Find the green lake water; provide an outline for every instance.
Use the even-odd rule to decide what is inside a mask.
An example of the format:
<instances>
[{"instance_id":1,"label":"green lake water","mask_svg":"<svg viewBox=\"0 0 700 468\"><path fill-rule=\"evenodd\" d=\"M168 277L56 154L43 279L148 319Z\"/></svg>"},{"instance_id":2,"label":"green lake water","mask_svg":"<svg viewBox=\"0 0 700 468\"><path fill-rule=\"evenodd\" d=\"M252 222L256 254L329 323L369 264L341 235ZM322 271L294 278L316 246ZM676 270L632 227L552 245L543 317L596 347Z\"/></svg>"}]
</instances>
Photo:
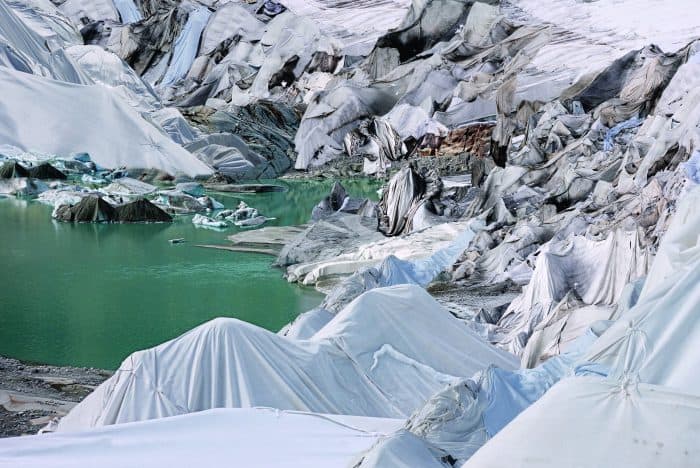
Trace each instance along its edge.
<instances>
[{"instance_id":1,"label":"green lake water","mask_svg":"<svg viewBox=\"0 0 700 468\"><path fill-rule=\"evenodd\" d=\"M194 244L226 244L226 238L240 229L212 230L191 225L191 216L178 216L173 224L98 225L58 223L50 218L51 207L35 202L0 198L0 354L28 361L59 365L85 366L113 369L131 352L156 345L215 317L233 317L253 323L275 332L298 315L320 303L322 296L314 290L287 283L280 270L272 267L273 256L199 248ZM275 182L288 187L288 191L249 195L211 194L228 208L234 208L242 199L266 216L278 218L266 225L296 225L307 221L313 206L329 192L332 182ZM376 197L377 183L355 179L343 183L352 195ZM181 237L187 240L186 244L171 245L167 240Z\"/></svg>"}]
</instances>

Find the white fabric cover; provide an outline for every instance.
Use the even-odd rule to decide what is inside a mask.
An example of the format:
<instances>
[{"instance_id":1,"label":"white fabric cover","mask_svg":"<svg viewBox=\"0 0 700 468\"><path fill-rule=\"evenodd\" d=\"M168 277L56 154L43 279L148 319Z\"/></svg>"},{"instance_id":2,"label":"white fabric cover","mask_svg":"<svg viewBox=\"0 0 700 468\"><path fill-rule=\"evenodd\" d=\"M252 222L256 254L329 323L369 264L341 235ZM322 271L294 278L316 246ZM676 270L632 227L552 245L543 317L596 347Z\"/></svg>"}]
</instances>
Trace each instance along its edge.
<instances>
[{"instance_id":1,"label":"white fabric cover","mask_svg":"<svg viewBox=\"0 0 700 468\"><path fill-rule=\"evenodd\" d=\"M632 50L646 46L652 43L659 46L666 52L672 52L686 45L691 38L697 38L697 16L686 14L697 6L696 0L678 0L660 3L655 0L609 0L591 1L569 0L520 0L513 5L539 21L549 23L574 31L588 39L590 43L605 43L613 45L620 49Z\"/></svg>"},{"instance_id":2,"label":"white fabric cover","mask_svg":"<svg viewBox=\"0 0 700 468\"><path fill-rule=\"evenodd\" d=\"M511 331L506 341L508 350L515 353L522 353L524 344L540 322L546 319L560 300L570 291L575 291L586 305L613 305L619 298L625 285L645 275L647 271L649 254L641 244L637 231L616 230L608 235L607 239L600 241L592 240L582 236L572 236L567 242L551 241L542 247L537 259L532 277L520 296L513 301L499 322L499 326ZM579 328L583 328L601 317L591 313L591 319L587 324L581 320Z\"/></svg>"},{"instance_id":3,"label":"white fabric cover","mask_svg":"<svg viewBox=\"0 0 700 468\"><path fill-rule=\"evenodd\" d=\"M192 176L211 174L211 169L172 141L109 90L99 85L85 86L55 81L0 67L0 87L3 93L3 101L0 107L0 141L27 151L33 150L63 156L78 152L88 152L94 162L103 167L156 168L173 174L182 173Z\"/></svg>"},{"instance_id":4,"label":"white fabric cover","mask_svg":"<svg viewBox=\"0 0 700 468\"><path fill-rule=\"evenodd\" d=\"M406 284L415 284L425 287L447 268L453 264L466 248L474 237L476 231L481 228L481 223L477 220L472 220L463 233L456 237L452 243L445 247L436 251L430 256L426 258L413 260L402 260L391 254L375 266L360 270L334 287L327 295L320 308L309 311L298 316L294 321L283 328L279 333L290 338L308 338L320 329L332 319L334 312L361 293L371 289Z\"/></svg>"},{"instance_id":5,"label":"white fabric cover","mask_svg":"<svg viewBox=\"0 0 700 468\"><path fill-rule=\"evenodd\" d=\"M143 17L140 11L136 5L135 6L134 0L113 0L115 8L118 10L121 20L123 24L128 24L140 21Z\"/></svg>"},{"instance_id":6,"label":"white fabric cover","mask_svg":"<svg viewBox=\"0 0 700 468\"><path fill-rule=\"evenodd\" d=\"M402 426L403 420L320 415L259 408L255 409L220 409L150 421L100 428L85 432L65 434L49 434L19 438L0 439L0 466L10 466L14 468L63 468L86 467L117 468L146 466L150 468L178 468L235 466L240 467L351 467L356 457L386 435Z\"/></svg>"},{"instance_id":7,"label":"white fabric cover","mask_svg":"<svg viewBox=\"0 0 700 468\"><path fill-rule=\"evenodd\" d=\"M76 45L65 49L66 54L70 57L80 66L82 70L92 81L113 89L118 94L132 107L140 111L150 111L160 107L160 100L150 86L146 84L132 68L117 55L96 45Z\"/></svg>"},{"instance_id":8,"label":"white fabric cover","mask_svg":"<svg viewBox=\"0 0 700 468\"><path fill-rule=\"evenodd\" d=\"M385 468L389 467L402 468L410 468L414 467L427 468L448 468L452 466L441 462L430 449L424 440L407 431L403 430L390 437L380 439L374 447L366 454L362 457L362 462L352 468Z\"/></svg>"},{"instance_id":9,"label":"white fabric cover","mask_svg":"<svg viewBox=\"0 0 700 468\"><path fill-rule=\"evenodd\" d=\"M700 455L700 427L700 397L684 394L662 387L644 384L628 387L596 377L572 377L557 384L540 400L516 418L464 464L462 468L499 468L508 467L531 468L580 468L603 467L627 468L690 467L697 466Z\"/></svg>"},{"instance_id":10,"label":"white fabric cover","mask_svg":"<svg viewBox=\"0 0 700 468\"><path fill-rule=\"evenodd\" d=\"M307 285L313 284L320 280L334 275L351 274L364 267L374 266L392 255L402 260L415 261L411 274L418 282L431 281L434 277L429 278L432 273L436 274L446 267L439 267L444 261L449 260L464 242L468 243L478 227L472 220L435 225L407 236L386 238L361 245L354 251L339 255L334 258L290 266L287 271L288 279L299 281Z\"/></svg>"},{"instance_id":11,"label":"white fabric cover","mask_svg":"<svg viewBox=\"0 0 700 468\"><path fill-rule=\"evenodd\" d=\"M44 32L42 27L37 33L33 28L37 26L24 15L17 14L4 0L0 0L0 67L6 67L28 73L51 77L59 80L76 83L88 84L90 81L76 64L61 50L50 51L46 43L47 39L38 32Z\"/></svg>"},{"instance_id":12,"label":"white fabric cover","mask_svg":"<svg viewBox=\"0 0 700 468\"><path fill-rule=\"evenodd\" d=\"M473 375L477 371L490 365L512 370L518 365L514 357L484 342L463 323L451 315L420 287L406 285L370 291L354 301L308 341L291 340L235 319L215 319L176 339L151 349L135 353L125 360L117 372L71 411L59 424L58 431L72 431L97 426L157 418L221 407L267 406L283 409L338 414L385 417L406 417L447 383Z\"/></svg>"},{"instance_id":13,"label":"white fabric cover","mask_svg":"<svg viewBox=\"0 0 700 468\"><path fill-rule=\"evenodd\" d=\"M459 460L466 460L488 440L496 434L520 413L544 395L558 381L573 374L573 369L578 361L600 334L600 331L589 329L561 354L532 369L519 369L512 371L491 367L470 379L454 385L433 396L423 407L412 415L407 428ZM600 323L600 327L603 331L607 324Z\"/></svg>"},{"instance_id":14,"label":"white fabric cover","mask_svg":"<svg viewBox=\"0 0 700 468\"><path fill-rule=\"evenodd\" d=\"M521 357L521 366L525 368L531 368L558 355L584 333L591 324L597 321L606 321L614 319L618 307L614 305L610 306L606 305L601 306L595 305L580 307L580 303L568 304L564 299L547 320L539 324L529 339Z\"/></svg>"},{"instance_id":15,"label":"white fabric cover","mask_svg":"<svg viewBox=\"0 0 700 468\"><path fill-rule=\"evenodd\" d=\"M309 17L321 28L324 33L339 40L343 46L343 53L349 55L366 55L370 52L378 38L388 31L400 25L411 4L411 0L356 0L352 2L341 0L282 0L281 3L297 15Z\"/></svg>"},{"instance_id":16,"label":"white fabric cover","mask_svg":"<svg viewBox=\"0 0 700 468\"><path fill-rule=\"evenodd\" d=\"M500 466L543 467L578 467L601 466L628 467L696 467L700 454L697 443L700 438L700 383L696 365L700 359L697 344L700 339L700 325L697 319L700 291L697 286L700 279L700 209L700 188L696 187L682 199L635 306L628 310L594 343L575 372L580 376L564 380L554 387L540 400L519 416L473 456L464 466L484 468Z\"/></svg>"},{"instance_id":17,"label":"white fabric cover","mask_svg":"<svg viewBox=\"0 0 700 468\"><path fill-rule=\"evenodd\" d=\"M188 121L184 118L178 109L171 107L165 107L149 113L148 118L165 131L172 140L181 145L185 145L194 141L202 137L202 132L196 128L190 125Z\"/></svg>"},{"instance_id":18,"label":"white fabric cover","mask_svg":"<svg viewBox=\"0 0 700 468\"><path fill-rule=\"evenodd\" d=\"M700 322L697 318L700 307L700 206L700 187L696 187L683 198L664 237L637 304L620 318L594 345L587 356L597 372L606 373L615 378L626 378L652 384L667 386L685 392L700 394L700 375L697 370L697 364L700 360Z\"/></svg>"},{"instance_id":19,"label":"white fabric cover","mask_svg":"<svg viewBox=\"0 0 700 468\"><path fill-rule=\"evenodd\" d=\"M254 16L248 10L238 3L232 2L224 5L217 9L210 19L203 34L201 44L201 54L208 54L214 50L220 43L227 39L239 35L243 41L251 42L259 41L265 32L265 24Z\"/></svg>"},{"instance_id":20,"label":"white fabric cover","mask_svg":"<svg viewBox=\"0 0 700 468\"><path fill-rule=\"evenodd\" d=\"M81 35L73 23L49 0L3 0L5 4L11 8L27 27L47 41L47 45L50 50L71 44L82 44L83 42Z\"/></svg>"},{"instance_id":21,"label":"white fabric cover","mask_svg":"<svg viewBox=\"0 0 700 468\"><path fill-rule=\"evenodd\" d=\"M197 54L202 33L208 22L212 12L204 6L201 6L189 13L188 20L175 41L173 54L161 84L165 86L173 85L187 74Z\"/></svg>"},{"instance_id":22,"label":"white fabric cover","mask_svg":"<svg viewBox=\"0 0 700 468\"><path fill-rule=\"evenodd\" d=\"M109 20L117 22L119 19L119 14L112 0L67 0L58 8L77 25L82 25L81 19L85 17L92 21Z\"/></svg>"}]
</instances>

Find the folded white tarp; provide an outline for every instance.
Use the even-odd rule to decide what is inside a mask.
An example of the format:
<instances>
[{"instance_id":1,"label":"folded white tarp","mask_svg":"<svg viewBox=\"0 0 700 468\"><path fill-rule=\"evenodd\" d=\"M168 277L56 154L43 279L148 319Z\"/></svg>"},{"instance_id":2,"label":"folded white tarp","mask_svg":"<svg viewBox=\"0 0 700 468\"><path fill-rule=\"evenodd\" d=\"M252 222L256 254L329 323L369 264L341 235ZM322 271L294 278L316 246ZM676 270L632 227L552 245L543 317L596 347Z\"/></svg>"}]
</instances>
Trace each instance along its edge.
<instances>
[{"instance_id":1,"label":"folded white tarp","mask_svg":"<svg viewBox=\"0 0 700 468\"><path fill-rule=\"evenodd\" d=\"M572 377L557 384L540 400L515 419L462 466L466 468L499 468L508 467L531 468L580 468L603 467L625 468L696 467L700 458L700 425L700 397L677 392L664 387L644 384L626 386L596 377Z\"/></svg>"},{"instance_id":2,"label":"folded white tarp","mask_svg":"<svg viewBox=\"0 0 700 468\"><path fill-rule=\"evenodd\" d=\"M161 107L159 98L151 87L143 81L139 75L125 62L117 55L96 45L77 45L65 48L65 53L75 61L86 75L95 83L101 84L112 89L124 99L130 106L139 111L151 111Z\"/></svg>"},{"instance_id":3,"label":"folded white tarp","mask_svg":"<svg viewBox=\"0 0 700 468\"><path fill-rule=\"evenodd\" d=\"M600 241L592 240L582 236L573 236L565 242L553 240L543 246L537 258L532 278L519 297L513 301L499 322L499 325L510 332L504 343L511 352L521 354L527 340L538 325L545 320L559 302L571 291L575 292L586 305L610 305L615 303L619 298L625 285L645 275L648 268L648 252L641 244L637 231L616 230L608 235L607 239ZM586 327L585 317L579 317L579 327ZM601 318L596 314L591 314L589 324Z\"/></svg>"},{"instance_id":4,"label":"folded white tarp","mask_svg":"<svg viewBox=\"0 0 700 468\"><path fill-rule=\"evenodd\" d=\"M128 24L140 21L143 17L140 11L136 5L135 6L134 0L114 0L114 5L118 11L121 18L122 24Z\"/></svg>"},{"instance_id":5,"label":"folded white tarp","mask_svg":"<svg viewBox=\"0 0 700 468\"><path fill-rule=\"evenodd\" d=\"M700 394L700 375L697 370L697 365L700 360L700 321L697 314L700 306L700 188L696 187L683 198L664 237L637 304L627 312L595 343L587 357L594 371L620 379L624 378L637 379L642 382L666 386L685 392Z\"/></svg>"},{"instance_id":6,"label":"folded white tarp","mask_svg":"<svg viewBox=\"0 0 700 468\"><path fill-rule=\"evenodd\" d=\"M575 365L608 324L601 323L593 329L589 329L581 336L563 353L532 369L507 370L491 367L472 378L454 385L433 396L422 408L413 414L407 428L435 446L446 451L457 460L466 460L486 442L500 431L520 413L540 398L559 380L572 375Z\"/></svg>"},{"instance_id":7,"label":"folded white tarp","mask_svg":"<svg viewBox=\"0 0 700 468\"><path fill-rule=\"evenodd\" d=\"M38 32L31 28L37 26L24 15L19 14L4 1L0 0L0 67L6 67L17 70L49 77L63 81L86 84L90 82L79 67L60 49L51 52L46 44L47 38L39 33L45 33L44 28L39 28Z\"/></svg>"},{"instance_id":8,"label":"folded white tarp","mask_svg":"<svg viewBox=\"0 0 700 468\"><path fill-rule=\"evenodd\" d=\"M449 258L463 245L463 241L469 242L474 233L471 229L478 229L470 220L436 225L413 233L407 236L386 238L375 242L370 242L360 246L352 252L339 255L334 258L290 266L287 271L288 277L308 285L333 275L349 275L364 267L374 266L391 255L403 260L415 261L412 274L421 282L428 278L442 262ZM436 272L442 271L443 267Z\"/></svg>"},{"instance_id":9,"label":"folded white tarp","mask_svg":"<svg viewBox=\"0 0 700 468\"><path fill-rule=\"evenodd\" d=\"M189 13L188 19L174 44L174 52L164 77L161 84L164 86L168 86L172 85L185 76L190 69L199 49L200 40L202 33L208 22L212 12L207 7L201 6Z\"/></svg>"},{"instance_id":10,"label":"folded white tarp","mask_svg":"<svg viewBox=\"0 0 700 468\"><path fill-rule=\"evenodd\" d=\"M700 323L697 319L700 291L697 286L700 279L700 188L695 188L683 198L664 239L636 305L625 312L592 346L575 371L581 376L567 379L554 386L544 397L509 424L466 463L465 467L494 467L509 466L550 468L603 466L620 467L696 467L700 454L697 443L700 438L700 381L697 370Z\"/></svg>"},{"instance_id":11,"label":"folded white tarp","mask_svg":"<svg viewBox=\"0 0 700 468\"><path fill-rule=\"evenodd\" d=\"M150 421L100 428L90 431L66 434L49 434L20 438L0 439L0 465L16 468L63 468L86 467L115 468L146 466L150 468L234 467L352 467L355 459L382 438L398 429L404 422L399 419L366 418L291 412L259 408L255 409L221 409Z\"/></svg>"},{"instance_id":12,"label":"folded white tarp","mask_svg":"<svg viewBox=\"0 0 700 468\"><path fill-rule=\"evenodd\" d=\"M236 36L240 36L241 40L247 42L255 42L260 40L264 34L266 29L265 24L248 11L245 7L238 3L234 2L230 2L218 8L209 21L202 36L201 49L201 54L209 54L219 45L225 40Z\"/></svg>"},{"instance_id":13,"label":"folded white tarp","mask_svg":"<svg viewBox=\"0 0 700 468\"><path fill-rule=\"evenodd\" d=\"M412 260L402 260L391 254L377 265L360 270L337 285L329 292L321 306L298 316L294 321L280 331L283 336L301 338L308 337L319 330L333 318L332 312L338 311L346 304L363 292L376 288L407 284L415 284L425 287L447 268L452 265L467 247L480 227L479 221L474 220L465 227L464 232L456 237L452 243L445 247L436 251L427 258Z\"/></svg>"},{"instance_id":14,"label":"folded white tarp","mask_svg":"<svg viewBox=\"0 0 700 468\"><path fill-rule=\"evenodd\" d=\"M380 439L374 447L362 456L361 462L352 468L386 468L390 467L401 468L448 468L452 466L446 462L442 462L439 457L424 440L405 430L402 430L391 436Z\"/></svg>"},{"instance_id":15,"label":"folded white tarp","mask_svg":"<svg viewBox=\"0 0 700 468\"><path fill-rule=\"evenodd\" d=\"M98 426L157 418L221 407L244 407L265 406L291 410L351 415L404 418L447 384L491 365L507 369L514 369L518 364L514 357L484 342L462 322L455 318L420 287L406 285L370 291L354 301L309 340L292 340L235 319L215 319L176 339L151 349L135 353L126 359L117 372L71 411L59 424L58 431L73 431Z\"/></svg>"},{"instance_id":16,"label":"folded white tarp","mask_svg":"<svg viewBox=\"0 0 700 468\"><path fill-rule=\"evenodd\" d=\"M112 0L68 0L60 5L60 10L73 21L73 23L79 26L85 24L82 20L86 17L88 22L104 20L110 20L115 22L119 22L119 14Z\"/></svg>"},{"instance_id":17,"label":"folded white tarp","mask_svg":"<svg viewBox=\"0 0 700 468\"><path fill-rule=\"evenodd\" d=\"M282 0L281 3L297 15L310 17L322 30L326 34L339 40L344 48L343 53L349 55L366 55L370 52L378 38L389 30L399 26L406 15L411 4L411 0L357 0L350 2L339 0Z\"/></svg>"},{"instance_id":18,"label":"folded white tarp","mask_svg":"<svg viewBox=\"0 0 700 468\"><path fill-rule=\"evenodd\" d=\"M660 3L655 0L628 0L584 2L576 0L519 0L514 6L537 21L548 23L567 29L587 38L589 43L609 44L621 50L631 50L644 47L652 43L660 47L666 52L673 52L683 47L691 40L697 37L697 16L685 14L697 6L695 0L678 0Z\"/></svg>"},{"instance_id":19,"label":"folded white tarp","mask_svg":"<svg viewBox=\"0 0 700 468\"><path fill-rule=\"evenodd\" d=\"M72 44L82 44L83 42L81 35L73 23L49 0L3 0L26 25L31 30L46 40L49 49L54 50L60 47Z\"/></svg>"},{"instance_id":20,"label":"folded white tarp","mask_svg":"<svg viewBox=\"0 0 700 468\"><path fill-rule=\"evenodd\" d=\"M94 162L103 167L154 168L173 174L180 173L192 176L211 174L211 169L162 133L110 90L100 85L75 85L35 76L0 67L0 88L4 94L0 111L0 141L27 151L34 150L45 153L63 156L78 152L88 152Z\"/></svg>"}]
</instances>

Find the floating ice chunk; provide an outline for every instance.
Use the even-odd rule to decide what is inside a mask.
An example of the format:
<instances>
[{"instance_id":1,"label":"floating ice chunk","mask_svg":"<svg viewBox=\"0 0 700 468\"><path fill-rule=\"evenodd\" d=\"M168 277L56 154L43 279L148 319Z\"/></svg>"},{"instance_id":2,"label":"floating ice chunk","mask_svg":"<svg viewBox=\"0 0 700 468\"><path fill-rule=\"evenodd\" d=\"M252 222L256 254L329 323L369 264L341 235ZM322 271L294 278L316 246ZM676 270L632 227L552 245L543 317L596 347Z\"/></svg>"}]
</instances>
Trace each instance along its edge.
<instances>
[{"instance_id":1,"label":"floating ice chunk","mask_svg":"<svg viewBox=\"0 0 700 468\"><path fill-rule=\"evenodd\" d=\"M10 178L8 179L0 179L0 196L4 195L7 196L32 196L41 193L49 188L42 182L37 180L33 180L29 178Z\"/></svg>"},{"instance_id":2,"label":"floating ice chunk","mask_svg":"<svg viewBox=\"0 0 700 468\"><path fill-rule=\"evenodd\" d=\"M87 192L83 191L80 187L74 186L66 186L64 187L45 191L38 196L37 200L38 202L50 205L56 208L63 205L73 205L78 203L85 196Z\"/></svg>"},{"instance_id":3,"label":"floating ice chunk","mask_svg":"<svg viewBox=\"0 0 700 468\"><path fill-rule=\"evenodd\" d=\"M277 219L275 218L268 218L264 216L257 216L252 218L235 221L234 224L239 227L254 227L259 226L267 222L267 221Z\"/></svg>"},{"instance_id":4,"label":"floating ice chunk","mask_svg":"<svg viewBox=\"0 0 700 468\"><path fill-rule=\"evenodd\" d=\"M101 185L106 184L107 180L103 178L90 175L91 174L83 174L81 178L81 181L86 184Z\"/></svg>"},{"instance_id":5,"label":"floating ice chunk","mask_svg":"<svg viewBox=\"0 0 700 468\"><path fill-rule=\"evenodd\" d=\"M204 192L204 188L201 184L194 182L187 182L183 183L176 184L176 190L177 190L194 197L202 197L206 194Z\"/></svg>"},{"instance_id":6,"label":"floating ice chunk","mask_svg":"<svg viewBox=\"0 0 700 468\"><path fill-rule=\"evenodd\" d=\"M123 177L114 181L107 186L101 189L101 191L108 195L123 197L140 197L154 193L157 191L157 187L147 183L128 177Z\"/></svg>"},{"instance_id":7,"label":"floating ice chunk","mask_svg":"<svg viewBox=\"0 0 700 468\"><path fill-rule=\"evenodd\" d=\"M220 210L224 208L224 205L213 198L209 196L203 196L196 199L209 210Z\"/></svg>"},{"instance_id":8,"label":"floating ice chunk","mask_svg":"<svg viewBox=\"0 0 700 468\"><path fill-rule=\"evenodd\" d=\"M223 221L219 221L200 214L196 214L192 219L192 223L195 225L207 227L218 228L224 228L228 227L227 223Z\"/></svg>"},{"instance_id":9,"label":"floating ice chunk","mask_svg":"<svg viewBox=\"0 0 700 468\"><path fill-rule=\"evenodd\" d=\"M199 202L196 198L179 190L169 190L165 191L161 191L154 203L158 205L179 211L181 213L192 213L206 210L206 207Z\"/></svg>"},{"instance_id":10,"label":"floating ice chunk","mask_svg":"<svg viewBox=\"0 0 700 468\"><path fill-rule=\"evenodd\" d=\"M247 220L258 217L259 215L258 210L254 208L249 207L244 201L241 201L238 206L237 210L231 214L231 218L236 221L240 221Z\"/></svg>"},{"instance_id":11,"label":"floating ice chunk","mask_svg":"<svg viewBox=\"0 0 700 468\"><path fill-rule=\"evenodd\" d=\"M215 215L215 218L221 220L226 219L230 217L234 214L234 210L227 209L222 211L221 211Z\"/></svg>"}]
</instances>

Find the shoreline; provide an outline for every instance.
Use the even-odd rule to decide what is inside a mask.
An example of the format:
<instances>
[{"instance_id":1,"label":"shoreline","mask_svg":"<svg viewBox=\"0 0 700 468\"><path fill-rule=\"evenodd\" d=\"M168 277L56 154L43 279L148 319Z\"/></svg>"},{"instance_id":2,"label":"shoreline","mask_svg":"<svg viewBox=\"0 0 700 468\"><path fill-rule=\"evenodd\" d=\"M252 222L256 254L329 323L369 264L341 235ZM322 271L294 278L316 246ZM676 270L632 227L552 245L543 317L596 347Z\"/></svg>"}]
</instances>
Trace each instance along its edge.
<instances>
[{"instance_id":1,"label":"shoreline","mask_svg":"<svg viewBox=\"0 0 700 468\"><path fill-rule=\"evenodd\" d=\"M111 376L114 372L102 369L47 365L26 362L0 355L0 438L35 434L52 419L63 415L83 399L98 385Z\"/></svg>"},{"instance_id":2,"label":"shoreline","mask_svg":"<svg viewBox=\"0 0 700 468\"><path fill-rule=\"evenodd\" d=\"M54 418L63 416L97 387L115 372L103 369L53 365L29 362L0 355L0 438L30 435L34 435ZM489 303L490 307L502 307L510 302L517 294L516 290L508 285L496 285L490 288L470 287L450 282L436 282L427 290L431 296L455 316L459 316L458 311L465 306L473 307L478 303Z\"/></svg>"}]
</instances>

